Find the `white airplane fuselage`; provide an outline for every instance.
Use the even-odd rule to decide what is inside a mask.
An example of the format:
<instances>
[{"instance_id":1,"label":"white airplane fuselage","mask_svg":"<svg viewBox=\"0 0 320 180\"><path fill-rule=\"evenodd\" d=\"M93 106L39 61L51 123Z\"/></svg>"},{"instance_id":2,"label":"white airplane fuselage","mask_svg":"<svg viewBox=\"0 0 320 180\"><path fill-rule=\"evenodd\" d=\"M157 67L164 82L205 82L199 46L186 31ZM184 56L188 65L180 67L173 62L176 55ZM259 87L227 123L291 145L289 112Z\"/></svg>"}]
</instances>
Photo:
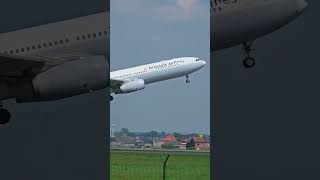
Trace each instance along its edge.
<instances>
[{"instance_id":1,"label":"white airplane fuselage","mask_svg":"<svg viewBox=\"0 0 320 180\"><path fill-rule=\"evenodd\" d=\"M109 57L109 40L110 36L109 15L108 11L63 21L12 31L0 34L0 60L4 61L8 64L13 63L9 69L5 66L0 66L0 100L14 98L19 102L32 102L56 100L86 93L101 89L106 88L108 83L106 76L108 68L107 58ZM33 62L39 62L44 65L31 67ZM21 71L20 65L26 69ZM15 61L10 59L19 59Z\"/></svg>"},{"instance_id":2,"label":"white airplane fuselage","mask_svg":"<svg viewBox=\"0 0 320 180\"><path fill-rule=\"evenodd\" d=\"M206 62L195 57L183 57L177 58L172 59L144 65L130 68L111 72L110 77L111 81L114 80L120 80L125 82L130 81L139 80L139 79L144 81L144 84L154 83L166 80L180 77L188 75L202 68L206 63ZM121 94L121 92L116 92L117 94Z\"/></svg>"},{"instance_id":3,"label":"white airplane fuselage","mask_svg":"<svg viewBox=\"0 0 320 180\"><path fill-rule=\"evenodd\" d=\"M109 15L108 11L71 19L22 29L3 33L0 34L0 101L11 99L15 99L17 103L48 101L57 100L91 92L102 89L107 87L109 78L107 78L109 51L109 40L110 36ZM5 109L0 105L0 124L5 124L9 122L11 116L9 111Z\"/></svg>"},{"instance_id":4,"label":"white airplane fuselage","mask_svg":"<svg viewBox=\"0 0 320 180\"><path fill-rule=\"evenodd\" d=\"M44 60L49 60L53 64L56 58L58 65L61 59L77 56L83 56L88 55L92 56L97 55L102 55L108 58L109 48L107 41L110 36L110 29L108 21L109 13L104 12L95 14L63 21L28 28L0 34L0 53L2 54L40 57Z\"/></svg>"},{"instance_id":5,"label":"white airplane fuselage","mask_svg":"<svg viewBox=\"0 0 320 180\"><path fill-rule=\"evenodd\" d=\"M211 51L227 48L247 42L253 41L260 37L273 32L287 24L299 16L308 4L303 0L210 0L211 9Z\"/></svg>"}]
</instances>

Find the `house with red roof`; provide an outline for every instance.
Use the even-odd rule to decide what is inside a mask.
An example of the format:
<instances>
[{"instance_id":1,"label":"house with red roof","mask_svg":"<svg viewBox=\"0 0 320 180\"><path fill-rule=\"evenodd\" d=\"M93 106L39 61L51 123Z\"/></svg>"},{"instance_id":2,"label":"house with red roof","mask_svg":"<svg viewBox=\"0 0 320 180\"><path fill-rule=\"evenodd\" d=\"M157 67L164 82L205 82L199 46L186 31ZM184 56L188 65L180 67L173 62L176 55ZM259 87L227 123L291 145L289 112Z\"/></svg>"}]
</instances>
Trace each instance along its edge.
<instances>
[{"instance_id":1,"label":"house with red roof","mask_svg":"<svg viewBox=\"0 0 320 180\"><path fill-rule=\"evenodd\" d=\"M187 147L188 149L203 150L209 150L210 148L210 143L207 142L205 138L201 137L192 137L188 143L187 142Z\"/></svg>"},{"instance_id":2,"label":"house with red roof","mask_svg":"<svg viewBox=\"0 0 320 180\"><path fill-rule=\"evenodd\" d=\"M175 136L171 134L169 134L164 137L164 141L165 143L169 143L176 142L177 141Z\"/></svg>"}]
</instances>

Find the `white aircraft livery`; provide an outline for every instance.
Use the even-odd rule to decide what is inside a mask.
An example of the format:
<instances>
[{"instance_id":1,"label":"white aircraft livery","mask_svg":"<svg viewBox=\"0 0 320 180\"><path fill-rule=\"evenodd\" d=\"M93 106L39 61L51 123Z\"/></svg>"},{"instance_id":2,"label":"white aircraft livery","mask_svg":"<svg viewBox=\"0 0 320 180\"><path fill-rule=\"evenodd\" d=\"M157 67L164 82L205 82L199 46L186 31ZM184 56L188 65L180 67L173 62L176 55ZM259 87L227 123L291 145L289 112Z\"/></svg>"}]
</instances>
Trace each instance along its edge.
<instances>
[{"instance_id":1,"label":"white aircraft livery","mask_svg":"<svg viewBox=\"0 0 320 180\"><path fill-rule=\"evenodd\" d=\"M174 58L169 60L164 60L159 62L130 68L111 72L110 75L110 93L120 94L129 93L141 90L145 88L145 85L170 79L186 76L186 83L190 83L189 76L190 74L200 69L205 66L206 62L196 57L182 57L178 58ZM112 101L114 97L110 96L110 100Z\"/></svg>"},{"instance_id":2,"label":"white aircraft livery","mask_svg":"<svg viewBox=\"0 0 320 180\"><path fill-rule=\"evenodd\" d=\"M243 62L245 67L250 68L255 65L255 60L250 54L253 50L253 41L263 36L273 32L297 18L304 10L307 6L306 0L210 0L211 22L211 51L223 49L242 44L245 55Z\"/></svg>"},{"instance_id":3,"label":"white aircraft livery","mask_svg":"<svg viewBox=\"0 0 320 180\"><path fill-rule=\"evenodd\" d=\"M109 12L99 13L58 22L13 31L0 34L0 100L1 102L7 99L16 99L17 103L47 101L56 100L82 94L102 89L107 87L108 83L107 73L108 69L107 57L109 57L109 23ZM0 125L9 122L11 115L1 104L0 111Z\"/></svg>"}]
</instances>

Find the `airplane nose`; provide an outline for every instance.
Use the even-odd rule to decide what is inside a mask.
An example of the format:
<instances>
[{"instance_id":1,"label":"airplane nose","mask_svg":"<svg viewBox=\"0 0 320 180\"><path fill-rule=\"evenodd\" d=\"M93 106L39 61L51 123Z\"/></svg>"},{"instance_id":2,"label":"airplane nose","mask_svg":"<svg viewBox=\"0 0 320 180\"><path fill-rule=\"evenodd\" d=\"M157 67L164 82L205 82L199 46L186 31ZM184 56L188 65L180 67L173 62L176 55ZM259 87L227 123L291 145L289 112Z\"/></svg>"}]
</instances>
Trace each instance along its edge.
<instances>
[{"instance_id":1,"label":"airplane nose","mask_svg":"<svg viewBox=\"0 0 320 180\"><path fill-rule=\"evenodd\" d=\"M297 0L298 2L298 10L300 13L304 11L304 10L308 5L308 3L304 0Z\"/></svg>"},{"instance_id":2,"label":"airplane nose","mask_svg":"<svg viewBox=\"0 0 320 180\"><path fill-rule=\"evenodd\" d=\"M206 65L206 62L202 60L201 61L201 65L204 66Z\"/></svg>"}]
</instances>

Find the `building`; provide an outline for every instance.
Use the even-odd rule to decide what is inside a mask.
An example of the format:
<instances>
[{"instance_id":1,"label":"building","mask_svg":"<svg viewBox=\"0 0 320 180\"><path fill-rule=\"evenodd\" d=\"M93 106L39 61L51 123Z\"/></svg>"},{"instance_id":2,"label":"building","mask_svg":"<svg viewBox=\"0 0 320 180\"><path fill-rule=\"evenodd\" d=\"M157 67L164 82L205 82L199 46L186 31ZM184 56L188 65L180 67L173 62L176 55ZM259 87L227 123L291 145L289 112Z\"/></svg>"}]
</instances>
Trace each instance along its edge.
<instances>
[{"instance_id":1,"label":"building","mask_svg":"<svg viewBox=\"0 0 320 180\"><path fill-rule=\"evenodd\" d=\"M160 149L161 147L164 143L164 142L163 138L155 137L155 139L154 137L152 141L153 147L153 148L157 148Z\"/></svg>"},{"instance_id":2,"label":"building","mask_svg":"<svg viewBox=\"0 0 320 180\"><path fill-rule=\"evenodd\" d=\"M186 150L187 148L186 149L186 144L180 144L182 143L179 144L175 146L176 148L177 149L182 150Z\"/></svg>"},{"instance_id":3,"label":"building","mask_svg":"<svg viewBox=\"0 0 320 180\"><path fill-rule=\"evenodd\" d=\"M186 150L187 148L187 144L189 141L189 139L185 138L187 139L184 139L181 141L179 145L177 145L177 148L180 150Z\"/></svg>"},{"instance_id":4,"label":"building","mask_svg":"<svg viewBox=\"0 0 320 180\"><path fill-rule=\"evenodd\" d=\"M146 148L151 148L153 145L153 141L149 138L143 138L144 146Z\"/></svg>"},{"instance_id":5,"label":"building","mask_svg":"<svg viewBox=\"0 0 320 180\"><path fill-rule=\"evenodd\" d=\"M176 142L177 141L175 136L170 134L168 134L168 136L167 134L163 140L165 143L169 143Z\"/></svg>"},{"instance_id":6,"label":"building","mask_svg":"<svg viewBox=\"0 0 320 180\"><path fill-rule=\"evenodd\" d=\"M207 142L205 138L201 137L192 137L188 143L187 144L187 148L191 149L200 150L209 150L210 148L210 143Z\"/></svg>"},{"instance_id":7,"label":"building","mask_svg":"<svg viewBox=\"0 0 320 180\"><path fill-rule=\"evenodd\" d=\"M137 148L145 148L144 143L143 141L139 140L138 140L134 143L134 147Z\"/></svg>"},{"instance_id":8,"label":"building","mask_svg":"<svg viewBox=\"0 0 320 180\"><path fill-rule=\"evenodd\" d=\"M119 147L126 148L134 148L135 146L136 138L127 136L125 137L121 137L117 138L117 142Z\"/></svg>"}]
</instances>

